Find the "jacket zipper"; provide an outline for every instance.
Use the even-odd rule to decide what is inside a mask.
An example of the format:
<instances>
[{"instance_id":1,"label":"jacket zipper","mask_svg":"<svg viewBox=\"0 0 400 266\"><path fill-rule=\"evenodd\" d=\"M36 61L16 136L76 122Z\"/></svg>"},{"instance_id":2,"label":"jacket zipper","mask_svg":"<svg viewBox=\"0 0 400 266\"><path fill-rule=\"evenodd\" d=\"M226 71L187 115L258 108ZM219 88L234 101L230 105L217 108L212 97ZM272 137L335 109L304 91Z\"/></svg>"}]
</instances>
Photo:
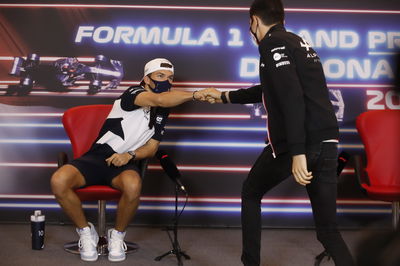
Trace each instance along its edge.
<instances>
[{"instance_id":1,"label":"jacket zipper","mask_svg":"<svg viewBox=\"0 0 400 266\"><path fill-rule=\"evenodd\" d=\"M262 99L263 105L266 111L267 116L266 123L268 132L267 136L269 143L270 147L271 145L272 153L273 157L276 158L276 156L274 148L271 140L269 126L269 121L268 116L269 118L268 112L265 101L264 97L264 93L262 93Z\"/></svg>"}]
</instances>

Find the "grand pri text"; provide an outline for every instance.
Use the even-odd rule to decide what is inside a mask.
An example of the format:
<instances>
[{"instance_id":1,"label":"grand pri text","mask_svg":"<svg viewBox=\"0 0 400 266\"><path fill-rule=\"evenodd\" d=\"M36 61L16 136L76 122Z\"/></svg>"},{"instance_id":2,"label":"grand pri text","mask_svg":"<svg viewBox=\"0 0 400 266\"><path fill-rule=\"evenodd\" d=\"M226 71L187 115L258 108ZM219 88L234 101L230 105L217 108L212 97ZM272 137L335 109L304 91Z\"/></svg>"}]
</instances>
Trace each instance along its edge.
<instances>
[{"instance_id":1,"label":"grand pri text","mask_svg":"<svg viewBox=\"0 0 400 266\"><path fill-rule=\"evenodd\" d=\"M248 31L238 28L228 28L224 30L214 27L206 27L201 30L186 26L178 27L150 27L140 26L136 27L130 26L101 26L85 25L78 28L75 37L75 43L83 45L93 43L111 45L156 46L207 47L215 47L234 52L235 58L241 54L236 70L240 78L247 79L257 78L259 74L259 59L255 43L251 41ZM329 56L322 56L322 61L326 77L331 80L363 80L394 79L394 67L387 55L394 54L400 47L400 32L394 31L369 31L361 33L353 30L302 30L293 31L300 36L318 51L329 53Z\"/></svg>"}]
</instances>

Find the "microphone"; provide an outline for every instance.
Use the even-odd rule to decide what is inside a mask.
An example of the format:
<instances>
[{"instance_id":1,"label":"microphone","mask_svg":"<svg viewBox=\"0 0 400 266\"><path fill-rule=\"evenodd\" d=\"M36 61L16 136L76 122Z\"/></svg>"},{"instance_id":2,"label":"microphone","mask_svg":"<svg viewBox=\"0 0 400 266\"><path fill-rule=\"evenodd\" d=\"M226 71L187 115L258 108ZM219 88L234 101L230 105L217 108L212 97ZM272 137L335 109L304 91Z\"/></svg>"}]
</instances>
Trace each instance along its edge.
<instances>
[{"instance_id":1,"label":"microphone","mask_svg":"<svg viewBox=\"0 0 400 266\"><path fill-rule=\"evenodd\" d=\"M343 151L339 154L338 159L337 176L339 176L347 163L350 158L350 155L346 152Z\"/></svg>"},{"instance_id":2,"label":"microphone","mask_svg":"<svg viewBox=\"0 0 400 266\"><path fill-rule=\"evenodd\" d=\"M176 165L170 158L166 152L162 150L158 150L156 153L156 158L159 160L162 167L165 172L172 181L178 186L180 190L186 193L188 192L186 190L180 179L181 175Z\"/></svg>"}]
</instances>

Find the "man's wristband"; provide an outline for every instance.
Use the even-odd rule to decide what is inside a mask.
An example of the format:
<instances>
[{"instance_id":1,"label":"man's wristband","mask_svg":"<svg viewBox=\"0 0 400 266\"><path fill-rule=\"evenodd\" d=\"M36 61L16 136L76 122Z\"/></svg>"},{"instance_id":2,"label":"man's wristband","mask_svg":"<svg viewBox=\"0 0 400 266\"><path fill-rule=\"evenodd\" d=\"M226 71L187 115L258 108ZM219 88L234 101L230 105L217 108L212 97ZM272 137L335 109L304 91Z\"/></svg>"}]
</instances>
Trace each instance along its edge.
<instances>
[{"instance_id":1,"label":"man's wristband","mask_svg":"<svg viewBox=\"0 0 400 266\"><path fill-rule=\"evenodd\" d=\"M132 159L130 160L134 160L136 157L136 153L133 151L128 151L127 153L132 156Z\"/></svg>"},{"instance_id":2,"label":"man's wristband","mask_svg":"<svg viewBox=\"0 0 400 266\"><path fill-rule=\"evenodd\" d=\"M225 91L221 93L221 97L220 97L222 101L223 104L227 104L228 102L226 96L226 91Z\"/></svg>"}]
</instances>

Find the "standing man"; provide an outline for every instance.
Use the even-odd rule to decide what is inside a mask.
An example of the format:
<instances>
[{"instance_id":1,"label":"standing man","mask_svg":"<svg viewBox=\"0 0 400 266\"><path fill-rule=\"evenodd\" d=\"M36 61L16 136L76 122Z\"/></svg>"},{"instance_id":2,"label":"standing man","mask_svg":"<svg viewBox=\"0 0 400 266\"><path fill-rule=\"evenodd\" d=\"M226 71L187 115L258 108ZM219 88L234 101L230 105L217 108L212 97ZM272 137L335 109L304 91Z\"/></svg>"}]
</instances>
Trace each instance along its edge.
<instances>
[{"instance_id":1,"label":"standing man","mask_svg":"<svg viewBox=\"0 0 400 266\"><path fill-rule=\"evenodd\" d=\"M125 254L126 246L124 242L125 230L138 207L142 181L136 164L130 162L154 156L164 133L164 128L169 112L169 108L193 99L204 99L200 92L194 92L170 91L172 84L174 72L174 68L171 62L161 57L148 62L145 66L143 79L140 86L130 87L116 100L95 142L89 151L82 156L59 168L53 175L51 179L52 190L63 210L67 214L77 227L77 232L80 237L79 244L81 259L85 261L96 261L98 257L97 250L98 235L93 225L86 220L80 200L73 189L91 185L108 185L121 191L122 194L118 204L115 228L108 230L108 248L109 252L108 259L115 262L125 260Z\"/></svg>"},{"instance_id":2,"label":"standing man","mask_svg":"<svg viewBox=\"0 0 400 266\"><path fill-rule=\"evenodd\" d=\"M261 214L260 207L262 196L292 174L298 184L306 187L311 202L318 239L332 257L336 266L349 266L354 265L351 255L337 228L336 215L337 179L336 175L337 161L338 125L329 95L321 63L317 54L307 42L295 34L287 32L284 27L284 9L280 0L255 0L250 9L250 30L259 47L260 59L260 85L246 89L221 93L213 88L208 90L208 102L238 103L242 104L263 102L268 116L268 144L256 161L243 184L242 191L242 223L243 247L241 259L245 266L260 266Z\"/></svg>"}]
</instances>

